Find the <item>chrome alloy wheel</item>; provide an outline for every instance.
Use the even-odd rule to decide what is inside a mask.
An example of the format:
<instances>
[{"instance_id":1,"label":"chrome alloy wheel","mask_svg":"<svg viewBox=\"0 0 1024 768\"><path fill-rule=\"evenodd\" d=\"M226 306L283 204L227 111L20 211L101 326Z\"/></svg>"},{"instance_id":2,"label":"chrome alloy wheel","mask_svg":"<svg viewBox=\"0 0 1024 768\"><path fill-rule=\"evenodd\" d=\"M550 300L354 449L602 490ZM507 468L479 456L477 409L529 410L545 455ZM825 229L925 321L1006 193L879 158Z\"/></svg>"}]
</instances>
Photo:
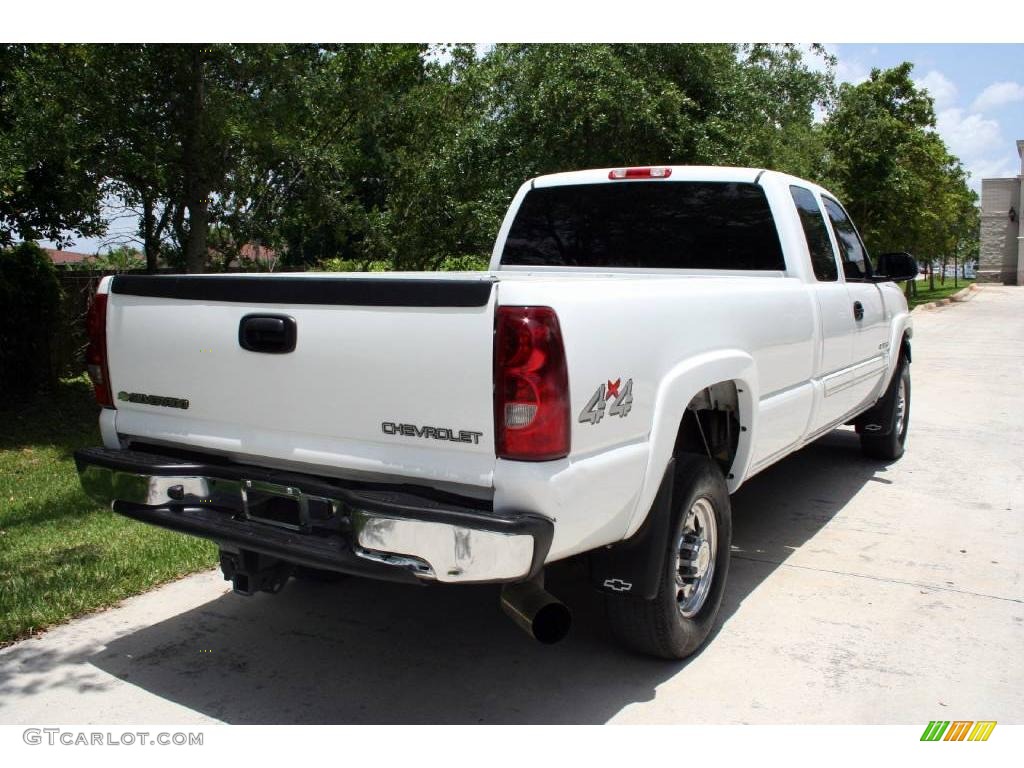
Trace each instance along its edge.
<instances>
[{"instance_id":1,"label":"chrome alloy wheel","mask_svg":"<svg viewBox=\"0 0 1024 768\"><path fill-rule=\"evenodd\" d=\"M676 547L676 572L677 602L680 613L685 618L691 618L699 612L709 594L715 571L717 544L717 527L714 507L709 499L702 497L696 500L685 515L682 532Z\"/></svg>"},{"instance_id":2,"label":"chrome alloy wheel","mask_svg":"<svg viewBox=\"0 0 1024 768\"><path fill-rule=\"evenodd\" d=\"M902 434L905 422L906 412L906 380L901 376L897 392L895 432L898 439Z\"/></svg>"}]
</instances>

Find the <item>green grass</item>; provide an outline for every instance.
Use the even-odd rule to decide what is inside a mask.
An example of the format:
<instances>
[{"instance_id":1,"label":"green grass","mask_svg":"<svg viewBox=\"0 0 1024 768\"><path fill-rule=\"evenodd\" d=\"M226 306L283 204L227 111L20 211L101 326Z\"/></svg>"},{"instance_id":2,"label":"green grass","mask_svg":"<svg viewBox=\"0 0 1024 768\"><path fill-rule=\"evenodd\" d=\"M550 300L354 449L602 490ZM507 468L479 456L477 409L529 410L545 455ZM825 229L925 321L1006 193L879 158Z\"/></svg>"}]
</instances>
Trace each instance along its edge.
<instances>
[{"instance_id":1,"label":"green grass","mask_svg":"<svg viewBox=\"0 0 1024 768\"><path fill-rule=\"evenodd\" d=\"M0 631L0 646L74 617L112 604L182 575L212 566L216 561L216 548L211 543L125 519L91 501L80 489L72 455L76 448L101 444L97 424L98 413L87 378L63 380L57 392L26 403L0 405Z\"/></svg>"},{"instance_id":2,"label":"green grass","mask_svg":"<svg viewBox=\"0 0 1024 768\"><path fill-rule=\"evenodd\" d=\"M956 288L952 277L946 279L945 285L941 285L939 279L935 278L935 291L928 290L929 283L927 279L917 282L917 295L908 299L908 305L912 309L916 306L949 297L970 285L975 281L962 278L958 278Z\"/></svg>"}]
</instances>

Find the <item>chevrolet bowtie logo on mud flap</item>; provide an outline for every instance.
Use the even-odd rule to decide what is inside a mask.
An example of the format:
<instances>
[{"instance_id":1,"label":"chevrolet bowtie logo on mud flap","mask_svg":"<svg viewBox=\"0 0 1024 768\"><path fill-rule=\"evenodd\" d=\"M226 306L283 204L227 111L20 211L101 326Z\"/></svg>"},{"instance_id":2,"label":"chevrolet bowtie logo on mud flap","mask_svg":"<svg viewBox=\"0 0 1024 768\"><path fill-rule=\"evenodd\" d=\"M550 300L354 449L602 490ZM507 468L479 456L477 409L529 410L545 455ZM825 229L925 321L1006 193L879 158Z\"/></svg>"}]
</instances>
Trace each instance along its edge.
<instances>
[{"instance_id":1,"label":"chevrolet bowtie logo on mud flap","mask_svg":"<svg viewBox=\"0 0 1024 768\"><path fill-rule=\"evenodd\" d=\"M632 583L621 580L617 578L613 578L611 579L607 579L603 582L603 586L606 588L616 592L626 592L632 589Z\"/></svg>"}]
</instances>

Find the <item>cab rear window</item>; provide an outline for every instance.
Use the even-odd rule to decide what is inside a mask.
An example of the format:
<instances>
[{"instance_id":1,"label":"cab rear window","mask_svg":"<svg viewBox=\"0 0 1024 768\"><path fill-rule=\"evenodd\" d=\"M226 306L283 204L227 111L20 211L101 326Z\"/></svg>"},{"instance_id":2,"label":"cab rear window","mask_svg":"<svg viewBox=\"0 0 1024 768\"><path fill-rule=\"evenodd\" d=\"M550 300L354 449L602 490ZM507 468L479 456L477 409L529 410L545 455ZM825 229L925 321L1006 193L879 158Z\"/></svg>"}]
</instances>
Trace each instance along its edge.
<instances>
[{"instance_id":1,"label":"cab rear window","mask_svg":"<svg viewBox=\"0 0 1024 768\"><path fill-rule=\"evenodd\" d=\"M785 262L774 220L762 187L751 183L646 181L533 188L524 198L508 235L501 258L503 265L654 269L785 270Z\"/></svg>"}]
</instances>

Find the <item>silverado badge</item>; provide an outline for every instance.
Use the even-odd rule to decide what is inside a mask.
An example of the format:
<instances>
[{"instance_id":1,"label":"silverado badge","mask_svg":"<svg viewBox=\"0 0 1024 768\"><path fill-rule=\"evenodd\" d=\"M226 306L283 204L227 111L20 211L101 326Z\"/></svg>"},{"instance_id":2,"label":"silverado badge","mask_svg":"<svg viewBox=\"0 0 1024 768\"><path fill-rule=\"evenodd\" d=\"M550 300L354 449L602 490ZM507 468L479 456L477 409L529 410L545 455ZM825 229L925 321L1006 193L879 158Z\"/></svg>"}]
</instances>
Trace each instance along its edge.
<instances>
[{"instance_id":1,"label":"silverado badge","mask_svg":"<svg viewBox=\"0 0 1024 768\"><path fill-rule=\"evenodd\" d=\"M148 405L184 409L188 409L190 404L189 400L180 398L146 394L142 393L132 393L120 391L117 396L119 401L144 404Z\"/></svg>"}]
</instances>

